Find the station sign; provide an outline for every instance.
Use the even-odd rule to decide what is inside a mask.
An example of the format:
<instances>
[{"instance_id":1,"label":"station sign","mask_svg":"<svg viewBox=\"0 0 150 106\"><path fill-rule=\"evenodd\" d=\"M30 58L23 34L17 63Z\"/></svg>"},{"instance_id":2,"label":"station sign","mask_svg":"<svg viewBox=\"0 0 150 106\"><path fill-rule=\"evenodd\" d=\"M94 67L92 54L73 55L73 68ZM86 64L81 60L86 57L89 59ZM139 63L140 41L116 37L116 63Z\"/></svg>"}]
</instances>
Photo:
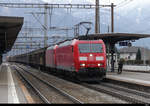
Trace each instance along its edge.
<instances>
[{"instance_id":1,"label":"station sign","mask_svg":"<svg viewBox=\"0 0 150 106\"><path fill-rule=\"evenodd\" d=\"M127 46L131 47L132 46L131 42L119 42L119 46Z\"/></svg>"},{"instance_id":2,"label":"station sign","mask_svg":"<svg viewBox=\"0 0 150 106\"><path fill-rule=\"evenodd\" d=\"M119 42L119 46L128 46L128 42Z\"/></svg>"}]
</instances>

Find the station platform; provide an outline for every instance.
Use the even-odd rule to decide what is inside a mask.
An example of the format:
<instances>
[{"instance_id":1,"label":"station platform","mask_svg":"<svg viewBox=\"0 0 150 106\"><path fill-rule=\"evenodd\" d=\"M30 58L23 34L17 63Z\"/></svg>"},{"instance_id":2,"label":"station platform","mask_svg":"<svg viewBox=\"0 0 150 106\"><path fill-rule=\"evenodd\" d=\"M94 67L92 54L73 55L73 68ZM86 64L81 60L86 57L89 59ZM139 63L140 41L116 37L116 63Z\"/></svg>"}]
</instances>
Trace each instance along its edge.
<instances>
[{"instance_id":1,"label":"station platform","mask_svg":"<svg viewBox=\"0 0 150 106\"><path fill-rule=\"evenodd\" d=\"M117 73L117 70L114 71L116 72L112 72L108 71L106 75L106 77L107 79L119 81L129 83L143 86L150 87L150 73L146 73L134 72L130 71L132 72L126 71L122 71L122 73L120 74Z\"/></svg>"},{"instance_id":2,"label":"station platform","mask_svg":"<svg viewBox=\"0 0 150 106\"><path fill-rule=\"evenodd\" d=\"M0 67L0 96L1 94L0 99L0 103L9 103L7 104L12 103L28 103L28 101L26 97L27 93L27 92L24 86L20 81L16 75L14 74L16 74L14 70L11 70L11 69L8 63L3 63Z\"/></svg>"}]
</instances>

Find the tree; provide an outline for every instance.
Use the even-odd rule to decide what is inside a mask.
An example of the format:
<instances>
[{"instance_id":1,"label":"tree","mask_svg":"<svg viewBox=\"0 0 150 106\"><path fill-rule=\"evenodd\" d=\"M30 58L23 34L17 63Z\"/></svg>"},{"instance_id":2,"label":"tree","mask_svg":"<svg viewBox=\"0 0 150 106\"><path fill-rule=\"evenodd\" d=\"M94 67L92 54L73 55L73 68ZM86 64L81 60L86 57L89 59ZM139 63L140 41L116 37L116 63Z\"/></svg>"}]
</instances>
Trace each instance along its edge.
<instances>
[{"instance_id":1,"label":"tree","mask_svg":"<svg viewBox=\"0 0 150 106\"><path fill-rule=\"evenodd\" d=\"M136 54L136 60L141 60L141 52L139 48Z\"/></svg>"}]
</instances>

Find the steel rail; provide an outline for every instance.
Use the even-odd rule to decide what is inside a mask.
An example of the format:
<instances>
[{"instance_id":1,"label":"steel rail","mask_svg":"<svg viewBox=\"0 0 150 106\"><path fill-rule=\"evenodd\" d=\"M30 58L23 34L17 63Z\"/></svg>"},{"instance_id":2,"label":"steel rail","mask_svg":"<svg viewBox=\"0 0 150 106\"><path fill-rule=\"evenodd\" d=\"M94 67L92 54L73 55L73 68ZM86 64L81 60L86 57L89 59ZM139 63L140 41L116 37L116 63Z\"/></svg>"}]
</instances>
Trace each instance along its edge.
<instances>
[{"instance_id":1,"label":"steel rail","mask_svg":"<svg viewBox=\"0 0 150 106\"><path fill-rule=\"evenodd\" d=\"M30 72L25 70L25 69L19 66L16 67L18 67L25 71L31 75L45 84L49 86L57 91L64 96L68 98L73 102L79 104L84 104L84 103L74 97L70 95L64 91L60 90L62 89L57 88L48 82L44 80L41 79Z\"/></svg>"},{"instance_id":2,"label":"steel rail","mask_svg":"<svg viewBox=\"0 0 150 106\"><path fill-rule=\"evenodd\" d=\"M18 70L15 66L15 69L24 80L34 89L44 103L52 104L51 103L49 100L44 97L44 95L42 95L42 94L32 83L28 80L27 79L24 75L21 75L23 74L19 71Z\"/></svg>"},{"instance_id":3,"label":"steel rail","mask_svg":"<svg viewBox=\"0 0 150 106\"><path fill-rule=\"evenodd\" d=\"M99 87L91 86L90 84L82 83L81 85L90 89L95 90L99 92L102 92L113 96L118 98L122 100L124 100L131 103L144 103L144 104L148 103L142 100L137 99L139 98L135 98L131 96L124 95L118 92L114 92L113 90L109 90L112 88L106 89L106 86L102 85L99 85Z\"/></svg>"},{"instance_id":4,"label":"steel rail","mask_svg":"<svg viewBox=\"0 0 150 106\"><path fill-rule=\"evenodd\" d=\"M150 94L148 93L143 92L132 89L126 88L119 86L117 86L110 84L101 83L101 85L102 85L112 88L116 89L130 93L134 94L145 97L146 98L150 98Z\"/></svg>"}]
</instances>

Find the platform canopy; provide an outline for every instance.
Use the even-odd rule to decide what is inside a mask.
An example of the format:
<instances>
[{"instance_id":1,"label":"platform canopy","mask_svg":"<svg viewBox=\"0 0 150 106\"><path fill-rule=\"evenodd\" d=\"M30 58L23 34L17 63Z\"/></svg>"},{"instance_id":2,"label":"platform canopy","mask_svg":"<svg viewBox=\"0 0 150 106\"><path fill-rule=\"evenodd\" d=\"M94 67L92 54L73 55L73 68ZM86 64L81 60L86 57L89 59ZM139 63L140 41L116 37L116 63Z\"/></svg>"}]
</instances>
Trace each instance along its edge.
<instances>
[{"instance_id":1,"label":"platform canopy","mask_svg":"<svg viewBox=\"0 0 150 106\"><path fill-rule=\"evenodd\" d=\"M141 34L127 33L107 33L105 34L90 34L86 36L78 36L78 38L83 40L88 39L96 39L94 40L99 39L103 39L105 43L115 44L116 43L120 41L129 40L137 40L142 38L146 38L150 37L150 34Z\"/></svg>"},{"instance_id":2,"label":"platform canopy","mask_svg":"<svg viewBox=\"0 0 150 106\"><path fill-rule=\"evenodd\" d=\"M4 16L0 16L0 54L6 53L6 52L10 51L16 39L18 34L22 27L24 18L22 17L12 17Z\"/></svg>"}]
</instances>

